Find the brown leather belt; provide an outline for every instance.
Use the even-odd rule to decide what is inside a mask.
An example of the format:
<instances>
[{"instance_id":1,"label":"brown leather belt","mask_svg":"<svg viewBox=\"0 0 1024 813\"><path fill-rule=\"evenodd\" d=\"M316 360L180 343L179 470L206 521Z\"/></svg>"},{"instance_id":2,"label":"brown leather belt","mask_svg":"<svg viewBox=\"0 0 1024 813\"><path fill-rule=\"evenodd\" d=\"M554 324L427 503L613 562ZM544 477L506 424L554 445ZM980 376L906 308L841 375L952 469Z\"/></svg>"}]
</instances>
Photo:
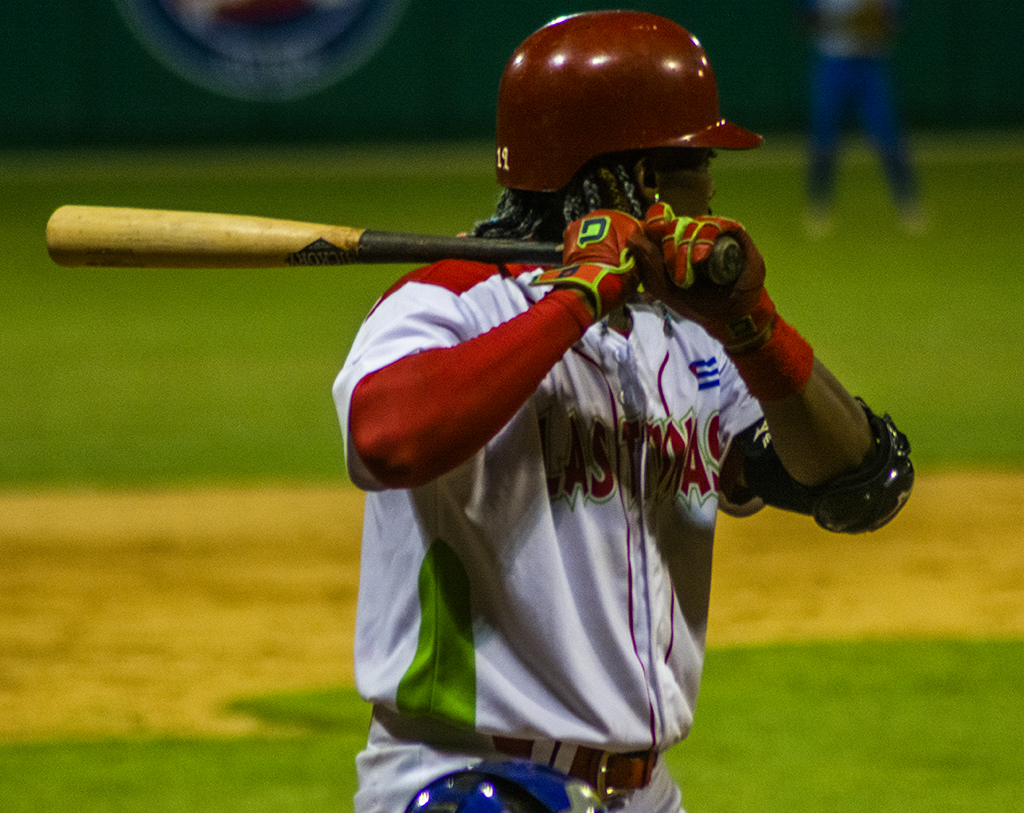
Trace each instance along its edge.
<instances>
[{"instance_id":1,"label":"brown leather belt","mask_svg":"<svg viewBox=\"0 0 1024 813\"><path fill-rule=\"evenodd\" d=\"M558 767L559 762L563 764L570 757L567 753L559 760L559 751L575 749L570 766L564 773L588 783L603 800L625 791L634 790L645 787L649 783L658 754L653 750L624 753L616 753L567 743L555 742L550 757L542 761L552 767ZM494 737L494 746L499 753L540 763L535 754L535 742L531 740L505 737Z\"/></svg>"}]
</instances>

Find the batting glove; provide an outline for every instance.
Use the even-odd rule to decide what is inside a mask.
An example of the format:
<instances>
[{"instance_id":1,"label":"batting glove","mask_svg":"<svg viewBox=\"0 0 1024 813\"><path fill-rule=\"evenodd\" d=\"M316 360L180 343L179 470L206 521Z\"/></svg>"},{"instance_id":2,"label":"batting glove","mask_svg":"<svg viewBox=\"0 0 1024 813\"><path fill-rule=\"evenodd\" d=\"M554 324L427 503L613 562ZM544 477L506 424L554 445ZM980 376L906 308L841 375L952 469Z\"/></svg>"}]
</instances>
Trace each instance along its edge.
<instances>
[{"instance_id":1,"label":"batting glove","mask_svg":"<svg viewBox=\"0 0 1024 813\"><path fill-rule=\"evenodd\" d=\"M643 223L622 212L611 210L596 210L588 215L571 223L564 232L563 255L563 267L544 271L531 284L573 288L584 294L597 320L626 302L637 291L639 280L634 250L641 249L643 257L649 255L650 250Z\"/></svg>"},{"instance_id":2,"label":"batting glove","mask_svg":"<svg viewBox=\"0 0 1024 813\"><path fill-rule=\"evenodd\" d=\"M737 222L718 217L706 216L698 218L676 217L670 206L659 202L647 212L646 223L649 235L661 241L667 269L676 287L688 289L695 283L699 274L706 275L705 269L719 237L725 234L734 236L744 228Z\"/></svg>"},{"instance_id":3,"label":"batting glove","mask_svg":"<svg viewBox=\"0 0 1024 813\"><path fill-rule=\"evenodd\" d=\"M772 302L764 288L765 263L758 249L740 223L718 217L676 217L670 206L660 202L648 210L645 227L650 237L661 242L667 274L671 284L658 286L645 279L646 290L664 301L685 316L699 323L722 343L731 354L754 349L767 340L776 314ZM711 256L716 240L725 233L738 241L743 251L743 267L734 282L725 286L712 284L704 272L704 265Z\"/></svg>"},{"instance_id":4,"label":"batting glove","mask_svg":"<svg viewBox=\"0 0 1024 813\"><path fill-rule=\"evenodd\" d=\"M813 349L778 313L764 286L765 260L741 224L719 218L676 218L670 207L659 202L647 212L646 225L650 238L661 241L666 262L665 273L644 278L645 291L700 325L722 343L753 395L763 401L779 400L800 391L810 378L814 360ZM743 255L743 266L734 282L728 285L716 285L701 272L701 263L709 257L719 235L726 233L738 241Z\"/></svg>"}]
</instances>

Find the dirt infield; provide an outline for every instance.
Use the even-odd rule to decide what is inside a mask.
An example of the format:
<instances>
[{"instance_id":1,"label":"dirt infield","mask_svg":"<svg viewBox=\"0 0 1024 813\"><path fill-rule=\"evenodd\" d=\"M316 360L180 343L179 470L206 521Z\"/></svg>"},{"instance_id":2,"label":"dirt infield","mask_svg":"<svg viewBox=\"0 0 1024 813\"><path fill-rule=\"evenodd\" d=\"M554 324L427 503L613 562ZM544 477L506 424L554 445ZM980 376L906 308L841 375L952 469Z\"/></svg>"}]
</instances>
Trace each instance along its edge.
<instances>
[{"instance_id":1,"label":"dirt infield","mask_svg":"<svg viewBox=\"0 0 1024 813\"><path fill-rule=\"evenodd\" d=\"M256 730L257 722L224 712L224 703L233 698L352 682L351 648L363 497L350 487L228 489L159 493L0 494L0 740L12 741L54 736L121 734L239 734ZM714 646L758 642L837 638L931 636L1018 638L1024 633L1024 474L963 472L920 475L913 500L894 523L876 534L852 537L827 535L805 519L768 510L749 520L723 520L718 544L709 642Z\"/></svg>"}]
</instances>

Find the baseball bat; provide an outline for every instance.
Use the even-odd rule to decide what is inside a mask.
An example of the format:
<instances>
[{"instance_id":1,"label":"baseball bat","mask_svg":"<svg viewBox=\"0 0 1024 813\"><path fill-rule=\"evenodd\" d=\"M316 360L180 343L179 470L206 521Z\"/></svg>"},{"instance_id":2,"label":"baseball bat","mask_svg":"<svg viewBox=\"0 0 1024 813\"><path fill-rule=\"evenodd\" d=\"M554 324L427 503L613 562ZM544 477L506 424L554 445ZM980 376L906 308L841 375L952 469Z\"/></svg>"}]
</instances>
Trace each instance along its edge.
<instances>
[{"instance_id":1,"label":"baseball bat","mask_svg":"<svg viewBox=\"0 0 1024 813\"><path fill-rule=\"evenodd\" d=\"M56 210L47 222L46 237L49 256L59 265L72 267L193 268L282 268L291 266L421 262L452 259L561 265L562 254L560 245L508 239L488 239L399 233L244 215L114 207L66 205Z\"/></svg>"},{"instance_id":2,"label":"baseball bat","mask_svg":"<svg viewBox=\"0 0 1024 813\"><path fill-rule=\"evenodd\" d=\"M561 266L563 250L559 244L507 239L455 237L373 230L246 215L101 206L66 205L55 210L46 227L47 250L53 262L66 267L154 268L280 268L296 266L435 262L442 259L453 259ZM718 285L731 284L742 270L743 252L736 240L726 235L717 240L705 273Z\"/></svg>"}]
</instances>

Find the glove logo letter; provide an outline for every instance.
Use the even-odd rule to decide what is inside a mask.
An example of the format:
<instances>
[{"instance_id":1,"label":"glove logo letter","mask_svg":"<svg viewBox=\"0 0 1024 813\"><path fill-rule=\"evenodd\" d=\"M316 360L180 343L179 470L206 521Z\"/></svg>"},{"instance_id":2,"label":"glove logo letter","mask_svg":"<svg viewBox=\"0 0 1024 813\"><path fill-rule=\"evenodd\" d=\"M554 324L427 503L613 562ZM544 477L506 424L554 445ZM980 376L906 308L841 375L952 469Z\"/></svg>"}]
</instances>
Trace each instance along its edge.
<instances>
[{"instance_id":1,"label":"glove logo letter","mask_svg":"<svg viewBox=\"0 0 1024 813\"><path fill-rule=\"evenodd\" d=\"M581 223L579 234L577 240L577 246L582 248L594 243L602 241L605 237L610 227L610 219L606 216L594 216L596 217L587 218Z\"/></svg>"}]
</instances>

